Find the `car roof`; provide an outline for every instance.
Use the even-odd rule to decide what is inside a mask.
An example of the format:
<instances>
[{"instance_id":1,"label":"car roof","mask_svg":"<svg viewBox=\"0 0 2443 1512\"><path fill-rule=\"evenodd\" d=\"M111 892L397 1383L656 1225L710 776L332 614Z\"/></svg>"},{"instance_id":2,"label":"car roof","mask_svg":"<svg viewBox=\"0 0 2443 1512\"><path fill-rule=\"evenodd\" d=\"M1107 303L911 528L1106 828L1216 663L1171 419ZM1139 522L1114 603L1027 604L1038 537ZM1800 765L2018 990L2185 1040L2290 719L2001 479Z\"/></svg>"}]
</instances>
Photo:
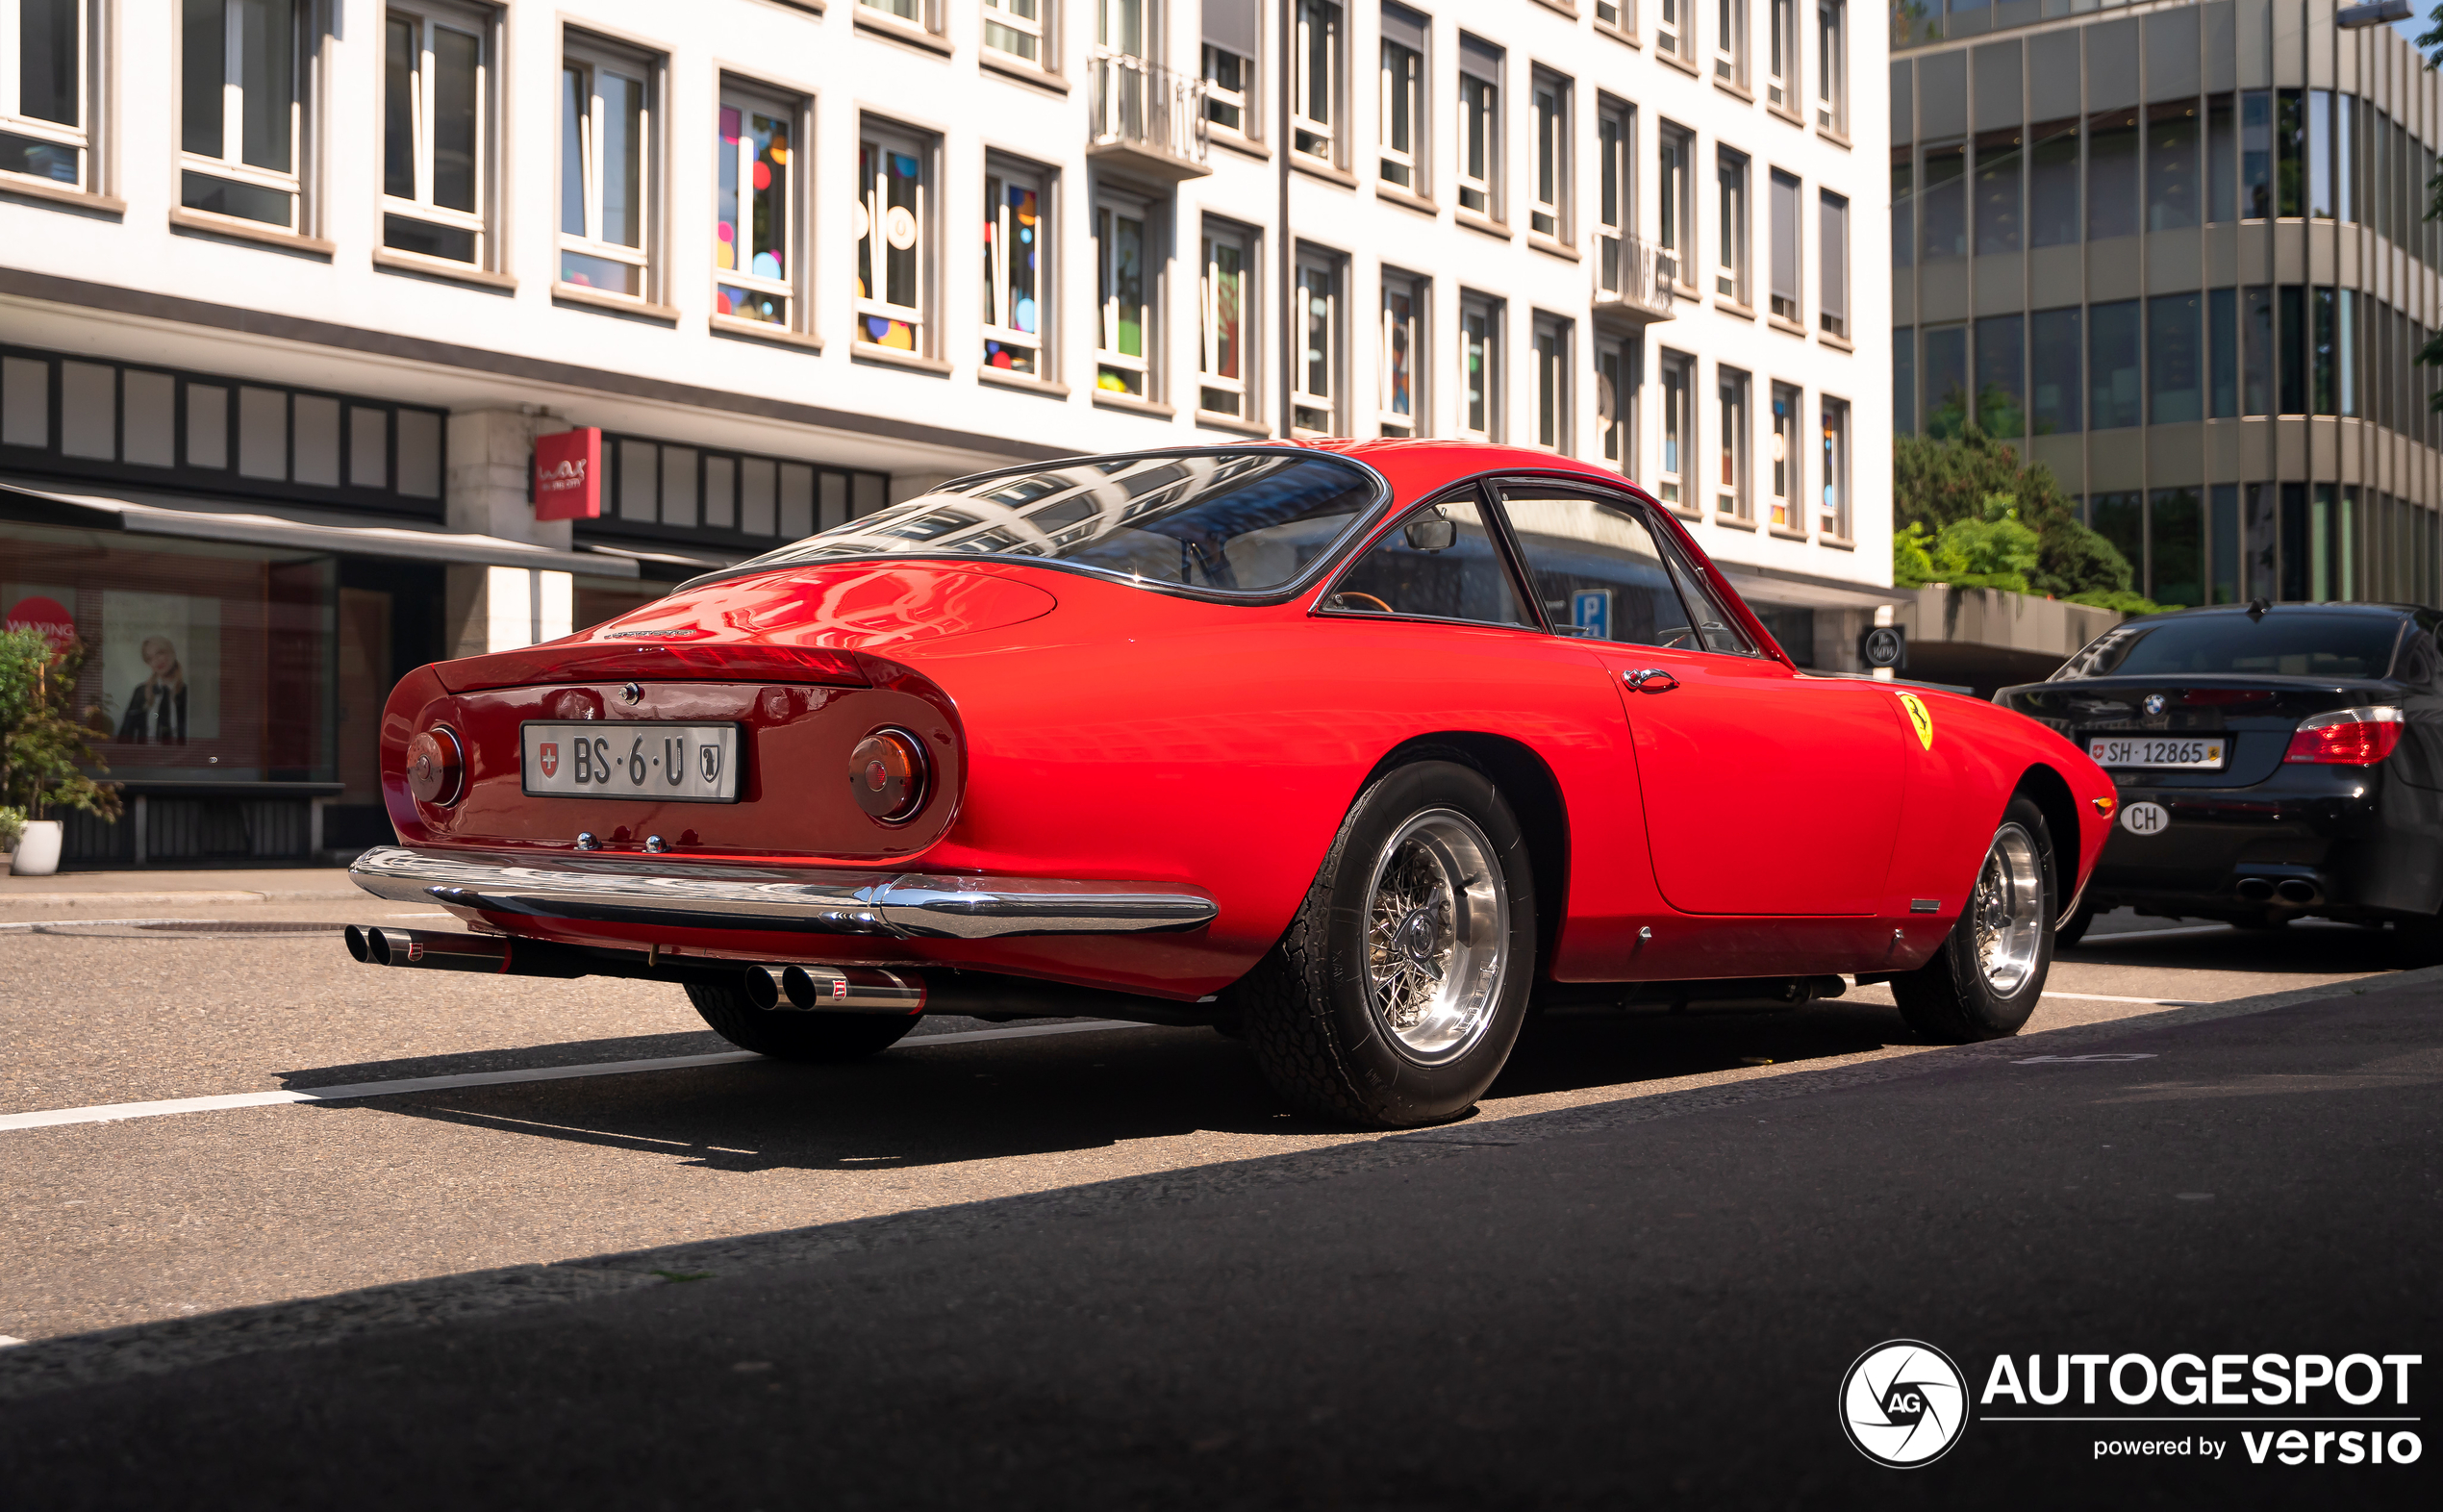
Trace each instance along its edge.
<instances>
[{"instance_id":1,"label":"car roof","mask_svg":"<svg viewBox=\"0 0 2443 1512\"><path fill-rule=\"evenodd\" d=\"M2266 604L2261 612L2266 615L2291 616L2303 613L2334 614L2355 617L2399 618L2412 617L2420 611L2420 606L2395 603L2341 602L2304 603L2284 602ZM2125 624L2140 624L2186 617L2246 616L2257 612L2251 605L2216 605L2165 611L2132 617Z\"/></svg>"}]
</instances>

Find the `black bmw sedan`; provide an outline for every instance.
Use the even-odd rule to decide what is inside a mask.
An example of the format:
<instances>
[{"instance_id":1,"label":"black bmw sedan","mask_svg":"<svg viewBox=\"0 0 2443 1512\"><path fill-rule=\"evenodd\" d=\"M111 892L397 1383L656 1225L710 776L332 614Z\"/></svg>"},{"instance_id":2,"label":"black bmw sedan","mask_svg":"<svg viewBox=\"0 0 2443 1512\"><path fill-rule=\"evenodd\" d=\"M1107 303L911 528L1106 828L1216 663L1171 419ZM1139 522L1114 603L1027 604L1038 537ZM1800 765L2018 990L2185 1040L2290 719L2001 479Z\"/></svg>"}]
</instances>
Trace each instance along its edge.
<instances>
[{"instance_id":1,"label":"black bmw sedan","mask_svg":"<svg viewBox=\"0 0 2443 1512\"><path fill-rule=\"evenodd\" d=\"M2391 921L2411 957L2443 957L2443 614L2403 605L2262 603L2152 615L2117 625L2075 655L2046 681L2000 690L1995 699L2059 731L2114 775L2122 797L2116 825L2080 904L2058 939L2075 943L2095 913L2126 905L2150 914L2217 919L2265 928L2306 915L2375 924Z\"/></svg>"}]
</instances>

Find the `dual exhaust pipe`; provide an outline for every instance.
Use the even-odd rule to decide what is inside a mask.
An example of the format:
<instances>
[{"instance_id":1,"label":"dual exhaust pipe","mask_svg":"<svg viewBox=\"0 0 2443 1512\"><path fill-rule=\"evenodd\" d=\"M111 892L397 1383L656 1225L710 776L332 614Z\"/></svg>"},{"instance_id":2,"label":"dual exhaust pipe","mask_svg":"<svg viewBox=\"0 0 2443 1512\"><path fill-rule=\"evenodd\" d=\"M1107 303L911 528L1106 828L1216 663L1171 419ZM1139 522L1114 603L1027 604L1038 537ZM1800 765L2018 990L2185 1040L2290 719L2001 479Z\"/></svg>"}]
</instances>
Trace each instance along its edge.
<instances>
[{"instance_id":1,"label":"dual exhaust pipe","mask_svg":"<svg viewBox=\"0 0 2443 1512\"><path fill-rule=\"evenodd\" d=\"M2236 895L2242 901L2254 904L2270 904L2276 902L2297 906L2311 906L2324 900L2321 891L2311 880L2296 877L2278 879L2249 876L2236 884Z\"/></svg>"},{"instance_id":2,"label":"dual exhaust pipe","mask_svg":"<svg viewBox=\"0 0 2443 1512\"><path fill-rule=\"evenodd\" d=\"M858 967L750 965L742 968L694 960L662 962L638 951L595 952L547 942L503 936L351 925L343 932L348 951L358 963L392 968L569 978L588 975L645 977L741 987L752 1005L764 1010L912 1015L923 1012L928 996L923 979L914 974Z\"/></svg>"}]
</instances>

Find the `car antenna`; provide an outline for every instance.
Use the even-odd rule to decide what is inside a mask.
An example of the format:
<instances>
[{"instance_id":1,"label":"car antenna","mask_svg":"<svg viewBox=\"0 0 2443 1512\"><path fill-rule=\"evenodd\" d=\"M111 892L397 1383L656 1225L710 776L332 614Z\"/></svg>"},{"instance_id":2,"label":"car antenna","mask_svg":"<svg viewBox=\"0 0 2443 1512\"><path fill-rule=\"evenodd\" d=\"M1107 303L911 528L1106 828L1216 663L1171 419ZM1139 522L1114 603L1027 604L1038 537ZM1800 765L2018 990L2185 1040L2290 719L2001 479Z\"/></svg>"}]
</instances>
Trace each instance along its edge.
<instances>
[{"instance_id":1,"label":"car antenna","mask_svg":"<svg viewBox=\"0 0 2443 1512\"><path fill-rule=\"evenodd\" d=\"M2253 622L2260 620L2270 606L2266 599L2260 596L2252 599L2248 606L2247 612Z\"/></svg>"}]
</instances>

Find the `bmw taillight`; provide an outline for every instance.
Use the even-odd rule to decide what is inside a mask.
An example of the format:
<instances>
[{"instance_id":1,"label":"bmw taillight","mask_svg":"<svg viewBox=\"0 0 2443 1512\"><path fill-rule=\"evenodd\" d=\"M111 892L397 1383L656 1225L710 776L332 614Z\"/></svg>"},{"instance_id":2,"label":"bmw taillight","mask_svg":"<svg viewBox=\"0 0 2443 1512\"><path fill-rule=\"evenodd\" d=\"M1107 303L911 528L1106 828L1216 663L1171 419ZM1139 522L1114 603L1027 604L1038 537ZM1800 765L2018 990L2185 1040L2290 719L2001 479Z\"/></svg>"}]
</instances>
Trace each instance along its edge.
<instances>
[{"instance_id":1,"label":"bmw taillight","mask_svg":"<svg viewBox=\"0 0 2443 1512\"><path fill-rule=\"evenodd\" d=\"M2388 757L2398 744L2404 718L2402 709L2392 706L2363 706L2325 712L2302 720L2293 736L2284 758L2285 762L2362 766L2377 764Z\"/></svg>"}]
</instances>

